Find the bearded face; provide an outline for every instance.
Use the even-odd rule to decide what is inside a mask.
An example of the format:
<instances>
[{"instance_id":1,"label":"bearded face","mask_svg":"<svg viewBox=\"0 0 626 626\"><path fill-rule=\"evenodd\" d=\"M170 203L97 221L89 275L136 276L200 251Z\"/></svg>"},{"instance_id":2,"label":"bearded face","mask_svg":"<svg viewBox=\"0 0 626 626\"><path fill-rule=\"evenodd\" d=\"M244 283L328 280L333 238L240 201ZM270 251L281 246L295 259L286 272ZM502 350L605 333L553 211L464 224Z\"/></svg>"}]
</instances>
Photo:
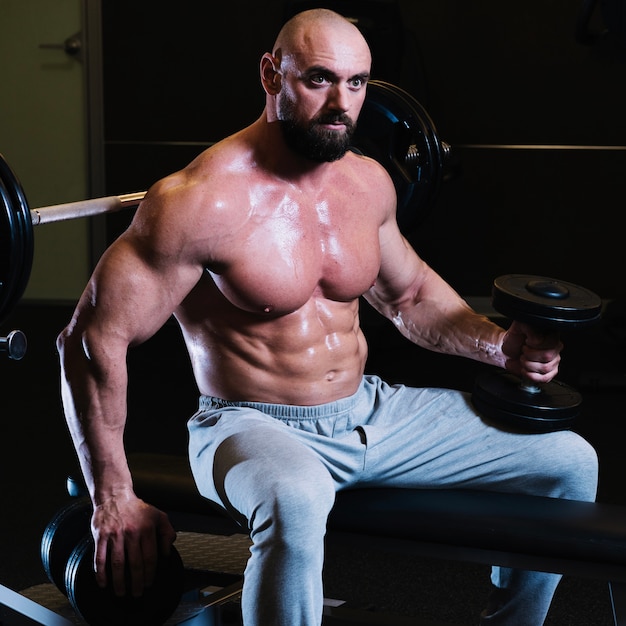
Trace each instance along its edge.
<instances>
[{"instance_id":1,"label":"bearded face","mask_svg":"<svg viewBox=\"0 0 626 626\"><path fill-rule=\"evenodd\" d=\"M329 162L338 160L346 153L350 146L356 125L347 115L340 113L325 113L307 123L299 121L297 117L295 104L283 91L279 95L279 108L282 113L280 124L286 144L296 153L315 162ZM344 131L326 129L323 125L338 122L345 125Z\"/></svg>"}]
</instances>

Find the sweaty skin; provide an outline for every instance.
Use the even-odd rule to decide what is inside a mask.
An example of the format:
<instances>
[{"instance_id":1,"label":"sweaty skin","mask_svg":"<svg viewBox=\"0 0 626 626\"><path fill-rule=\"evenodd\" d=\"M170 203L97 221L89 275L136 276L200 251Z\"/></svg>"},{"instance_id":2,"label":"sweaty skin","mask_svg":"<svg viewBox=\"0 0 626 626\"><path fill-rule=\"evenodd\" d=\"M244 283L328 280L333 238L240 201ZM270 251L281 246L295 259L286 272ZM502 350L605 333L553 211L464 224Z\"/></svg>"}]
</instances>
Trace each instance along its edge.
<instances>
[{"instance_id":1,"label":"sweaty skin","mask_svg":"<svg viewBox=\"0 0 626 626\"><path fill-rule=\"evenodd\" d=\"M514 323L508 333L471 309L416 253L400 233L395 219L396 191L386 171L374 160L348 152L335 162L318 162L299 155L286 145L279 123L290 107L304 124L326 113L341 114L355 122L364 100L371 61L367 44L354 26L327 10L303 13L279 34L273 53L264 54L259 69L267 103L261 116L250 126L208 149L186 168L154 184L139 207L129 229L105 252L82 296L71 321L58 340L62 372L62 394L67 420L94 506L95 569L100 585L106 584L105 563L110 558L115 590L124 593L124 563L130 566L133 593L137 595L152 581L158 548L167 552L176 535L164 514L135 496L122 442L126 418L127 350L151 337L173 314L180 325L200 393L226 399L307 405L330 402L356 392L363 373L368 349L359 325L359 299L362 295L409 339L422 347L503 367L542 383L557 374L561 345L555 337L534 335L525 326ZM328 121L321 125L330 133L346 133L343 121Z\"/></svg>"}]
</instances>

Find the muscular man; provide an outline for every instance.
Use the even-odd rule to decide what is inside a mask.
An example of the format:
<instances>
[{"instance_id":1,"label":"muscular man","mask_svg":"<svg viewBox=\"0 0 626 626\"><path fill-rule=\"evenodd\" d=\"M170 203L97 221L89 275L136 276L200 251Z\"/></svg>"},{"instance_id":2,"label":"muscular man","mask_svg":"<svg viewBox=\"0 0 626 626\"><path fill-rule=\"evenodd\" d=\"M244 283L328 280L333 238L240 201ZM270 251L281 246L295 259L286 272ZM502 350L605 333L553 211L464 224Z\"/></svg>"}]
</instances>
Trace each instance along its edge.
<instances>
[{"instance_id":1,"label":"muscular man","mask_svg":"<svg viewBox=\"0 0 626 626\"><path fill-rule=\"evenodd\" d=\"M151 582L158 548L167 550L176 536L165 515L135 496L123 445L127 387L126 350L152 336L172 314L180 324L201 396L197 413L189 420L190 460L199 491L249 527L252 545L241 599L245 626L315 626L321 623L323 546L326 521L337 490L358 486L469 487L590 500L596 496L597 460L592 448L573 432L526 435L504 432L483 422L462 392L387 385L376 376L364 376L367 346L359 325L359 297L363 296L410 340L428 349L500 366L537 382L549 381L557 373L561 346L554 336L541 336L517 322L506 331L472 310L416 253L399 232L395 217L396 193L387 172L377 162L346 150L365 96L371 61L369 48L356 26L331 11L314 10L301 13L283 26L273 51L262 56L259 75L267 98L263 113L253 124L207 150L185 168L152 186L128 229L103 256L58 344L62 362L62 392L68 423L94 506L95 567L99 583L106 583L105 562L111 561L113 586L122 594L125 560L130 568L134 594ZM542 624L559 576L493 568L493 595L482 616L483 624Z\"/></svg>"}]
</instances>

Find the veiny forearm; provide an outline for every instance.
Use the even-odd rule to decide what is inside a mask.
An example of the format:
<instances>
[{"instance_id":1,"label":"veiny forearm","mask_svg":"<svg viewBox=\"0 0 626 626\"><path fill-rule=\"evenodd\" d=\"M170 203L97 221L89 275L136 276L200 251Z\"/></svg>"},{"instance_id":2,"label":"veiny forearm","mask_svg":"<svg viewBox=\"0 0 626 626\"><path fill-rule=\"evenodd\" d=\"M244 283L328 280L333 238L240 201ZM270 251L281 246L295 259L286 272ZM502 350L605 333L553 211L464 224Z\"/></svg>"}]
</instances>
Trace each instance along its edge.
<instances>
[{"instance_id":1,"label":"veiny forearm","mask_svg":"<svg viewBox=\"0 0 626 626\"><path fill-rule=\"evenodd\" d=\"M504 330L470 309L463 307L453 311L447 311L445 316L437 317L438 307L426 302L421 303L405 309L399 309L393 313L390 319L402 334L418 345L437 352L460 356L503 367L505 358L502 352L502 337Z\"/></svg>"},{"instance_id":2,"label":"veiny forearm","mask_svg":"<svg viewBox=\"0 0 626 626\"><path fill-rule=\"evenodd\" d=\"M407 290L395 298L374 287L365 297L379 312L392 321L398 330L413 343L430 350L446 354L459 356L498 366L504 367L506 358L502 351L502 343L505 331L486 317L476 312L446 283L433 273L427 280L420 283L418 288Z\"/></svg>"},{"instance_id":3,"label":"veiny forearm","mask_svg":"<svg viewBox=\"0 0 626 626\"><path fill-rule=\"evenodd\" d=\"M61 390L64 409L68 426L89 491L96 505L112 496L132 492L132 484L123 446L123 436L126 417L126 402L127 376L125 358L115 358L115 351L110 345L102 350L93 342L88 345L83 339L70 331L66 331L59 337L58 345L61 362Z\"/></svg>"}]
</instances>

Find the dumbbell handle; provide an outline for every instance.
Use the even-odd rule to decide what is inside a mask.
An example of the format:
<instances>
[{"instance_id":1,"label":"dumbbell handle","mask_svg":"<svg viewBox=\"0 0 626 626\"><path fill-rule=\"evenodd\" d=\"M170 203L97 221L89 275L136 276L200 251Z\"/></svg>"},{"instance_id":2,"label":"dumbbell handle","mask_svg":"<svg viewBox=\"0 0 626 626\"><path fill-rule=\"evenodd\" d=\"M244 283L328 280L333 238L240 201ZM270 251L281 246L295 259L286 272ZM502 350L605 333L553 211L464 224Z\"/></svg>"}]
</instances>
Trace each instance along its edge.
<instances>
[{"instance_id":1,"label":"dumbbell handle","mask_svg":"<svg viewBox=\"0 0 626 626\"><path fill-rule=\"evenodd\" d=\"M27 347L27 342L26 337L22 331L18 330L13 330L5 337L0 337L0 352L7 352L8 358L15 360L21 360L25 355Z\"/></svg>"},{"instance_id":2,"label":"dumbbell handle","mask_svg":"<svg viewBox=\"0 0 626 626\"><path fill-rule=\"evenodd\" d=\"M563 313L561 305L574 294L583 291L581 287L546 277L539 277L507 275L497 278L494 282L493 298L492 303L496 310L507 317L520 320L534 328L556 329L566 324L572 325L570 321L559 318ZM522 376L519 386L520 390L530 395L539 394L542 390L539 385ZM595 319L599 313L600 300L594 294L588 293L593 297L595 307L591 307L592 314L591 319ZM540 327L536 325L537 321L541 322ZM573 313L575 319L579 315ZM579 314L584 315L585 311Z\"/></svg>"},{"instance_id":3,"label":"dumbbell handle","mask_svg":"<svg viewBox=\"0 0 626 626\"><path fill-rule=\"evenodd\" d=\"M520 390L528 394L539 394L542 390L539 384L532 381L526 377L522 375L519 386ZM533 331L536 329L533 327Z\"/></svg>"}]
</instances>

